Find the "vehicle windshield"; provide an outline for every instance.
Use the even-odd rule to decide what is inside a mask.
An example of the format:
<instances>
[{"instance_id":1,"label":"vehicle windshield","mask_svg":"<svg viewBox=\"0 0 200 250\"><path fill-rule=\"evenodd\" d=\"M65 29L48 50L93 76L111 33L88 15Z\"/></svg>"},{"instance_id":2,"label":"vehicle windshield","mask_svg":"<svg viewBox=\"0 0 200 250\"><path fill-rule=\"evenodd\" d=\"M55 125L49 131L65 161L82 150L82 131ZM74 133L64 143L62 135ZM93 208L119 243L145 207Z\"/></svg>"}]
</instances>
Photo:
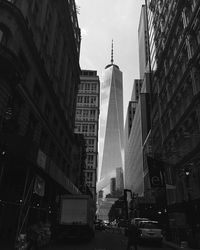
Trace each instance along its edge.
<instances>
[{"instance_id":1,"label":"vehicle windshield","mask_svg":"<svg viewBox=\"0 0 200 250\"><path fill-rule=\"evenodd\" d=\"M140 227L142 228L153 229L160 229L159 225L157 223L147 222L145 223L141 223Z\"/></svg>"}]
</instances>

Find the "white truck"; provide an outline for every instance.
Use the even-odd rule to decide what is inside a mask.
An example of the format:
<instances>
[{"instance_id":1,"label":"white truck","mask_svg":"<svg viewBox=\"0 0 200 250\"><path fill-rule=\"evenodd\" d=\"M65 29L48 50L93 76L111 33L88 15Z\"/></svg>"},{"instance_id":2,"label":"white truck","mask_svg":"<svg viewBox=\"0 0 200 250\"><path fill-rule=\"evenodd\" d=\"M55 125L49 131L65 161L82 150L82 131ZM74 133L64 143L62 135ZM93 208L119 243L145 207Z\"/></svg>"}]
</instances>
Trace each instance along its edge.
<instances>
[{"instance_id":1,"label":"white truck","mask_svg":"<svg viewBox=\"0 0 200 250\"><path fill-rule=\"evenodd\" d=\"M82 238L86 239L90 239L94 237L95 230L94 226L95 216L95 202L90 196L86 195L63 195L65 196L61 196L60 208L59 219L59 223L58 232L59 238L75 238L79 239Z\"/></svg>"}]
</instances>

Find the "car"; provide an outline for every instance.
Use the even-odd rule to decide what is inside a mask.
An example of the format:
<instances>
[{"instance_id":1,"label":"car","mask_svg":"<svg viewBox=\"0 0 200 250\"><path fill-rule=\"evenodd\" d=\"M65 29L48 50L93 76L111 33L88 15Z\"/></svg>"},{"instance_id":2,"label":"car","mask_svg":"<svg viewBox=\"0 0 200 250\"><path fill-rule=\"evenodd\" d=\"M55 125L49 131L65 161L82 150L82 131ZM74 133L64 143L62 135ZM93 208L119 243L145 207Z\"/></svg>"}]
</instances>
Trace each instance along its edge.
<instances>
[{"instance_id":1,"label":"car","mask_svg":"<svg viewBox=\"0 0 200 250\"><path fill-rule=\"evenodd\" d=\"M140 235L140 241L150 241L159 243L161 246L163 238L162 231L161 227L160 227L158 222L157 221L153 221L147 220L149 221L144 220L146 221L140 221L138 225L138 227Z\"/></svg>"},{"instance_id":2,"label":"car","mask_svg":"<svg viewBox=\"0 0 200 250\"><path fill-rule=\"evenodd\" d=\"M144 221L149 221L149 219L147 218L141 218L137 217L139 218L134 218L133 220L133 224L136 226L138 226L139 222Z\"/></svg>"},{"instance_id":3,"label":"car","mask_svg":"<svg viewBox=\"0 0 200 250\"><path fill-rule=\"evenodd\" d=\"M105 226L103 222L104 221L95 221L95 229L98 230L105 230Z\"/></svg>"},{"instance_id":4,"label":"car","mask_svg":"<svg viewBox=\"0 0 200 250\"><path fill-rule=\"evenodd\" d=\"M118 221L118 227L127 228L128 228L129 224L129 220L122 219Z\"/></svg>"}]
</instances>

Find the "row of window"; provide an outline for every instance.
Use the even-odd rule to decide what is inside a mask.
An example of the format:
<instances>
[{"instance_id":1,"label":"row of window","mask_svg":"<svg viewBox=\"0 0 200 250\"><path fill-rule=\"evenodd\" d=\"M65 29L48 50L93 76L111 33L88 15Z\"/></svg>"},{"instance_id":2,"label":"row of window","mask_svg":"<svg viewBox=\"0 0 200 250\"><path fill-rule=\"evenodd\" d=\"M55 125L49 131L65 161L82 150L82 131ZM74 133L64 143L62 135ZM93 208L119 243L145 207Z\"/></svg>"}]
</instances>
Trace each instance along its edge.
<instances>
[{"instance_id":1,"label":"row of window","mask_svg":"<svg viewBox=\"0 0 200 250\"><path fill-rule=\"evenodd\" d=\"M96 135L97 129L95 124L81 124L77 123L75 126L75 131L78 133L84 133L82 134L87 133L91 133L92 135Z\"/></svg>"},{"instance_id":2,"label":"row of window","mask_svg":"<svg viewBox=\"0 0 200 250\"><path fill-rule=\"evenodd\" d=\"M98 103L97 104L98 98L95 96L82 96L78 95L77 99L77 103L82 103L86 104L97 105Z\"/></svg>"},{"instance_id":3,"label":"row of window","mask_svg":"<svg viewBox=\"0 0 200 250\"><path fill-rule=\"evenodd\" d=\"M87 163L93 163L94 159L95 159L94 155L92 155L88 154L87 157Z\"/></svg>"},{"instance_id":4,"label":"row of window","mask_svg":"<svg viewBox=\"0 0 200 250\"><path fill-rule=\"evenodd\" d=\"M93 180L94 173L92 172L85 172L85 178L87 182L89 181L90 182L94 181Z\"/></svg>"},{"instance_id":5,"label":"row of window","mask_svg":"<svg viewBox=\"0 0 200 250\"><path fill-rule=\"evenodd\" d=\"M86 110L88 109L76 109L76 117L78 118L82 117L95 118L96 114L96 110L94 109Z\"/></svg>"},{"instance_id":6,"label":"row of window","mask_svg":"<svg viewBox=\"0 0 200 250\"><path fill-rule=\"evenodd\" d=\"M86 83L82 82L79 86L79 91L83 91L96 92L98 90L98 86L97 83Z\"/></svg>"}]
</instances>

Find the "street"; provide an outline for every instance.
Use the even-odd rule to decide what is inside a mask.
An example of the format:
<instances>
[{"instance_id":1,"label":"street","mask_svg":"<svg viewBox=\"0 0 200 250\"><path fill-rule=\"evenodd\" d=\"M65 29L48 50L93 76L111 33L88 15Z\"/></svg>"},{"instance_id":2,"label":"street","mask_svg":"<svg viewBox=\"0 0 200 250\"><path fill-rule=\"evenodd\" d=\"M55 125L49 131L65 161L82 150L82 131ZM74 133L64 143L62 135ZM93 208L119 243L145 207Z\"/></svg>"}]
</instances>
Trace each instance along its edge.
<instances>
[{"instance_id":1,"label":"street","mask_svg":"<svg viewBox=\"0 0 200 250\"><path fill-rule=\"evenodd\" d=\"M126 250L126 248L127 238L123 235L106 231L97 231L93 240L89 242L61 242L47 248L44 250ZM159 247L154 244L149 245L145 244L146 245L140 245L137 250L155 250L155 249L159 250L161 249L165 250L169 250L172 248L164 247Z\"/></svg>"}]
</instances>

